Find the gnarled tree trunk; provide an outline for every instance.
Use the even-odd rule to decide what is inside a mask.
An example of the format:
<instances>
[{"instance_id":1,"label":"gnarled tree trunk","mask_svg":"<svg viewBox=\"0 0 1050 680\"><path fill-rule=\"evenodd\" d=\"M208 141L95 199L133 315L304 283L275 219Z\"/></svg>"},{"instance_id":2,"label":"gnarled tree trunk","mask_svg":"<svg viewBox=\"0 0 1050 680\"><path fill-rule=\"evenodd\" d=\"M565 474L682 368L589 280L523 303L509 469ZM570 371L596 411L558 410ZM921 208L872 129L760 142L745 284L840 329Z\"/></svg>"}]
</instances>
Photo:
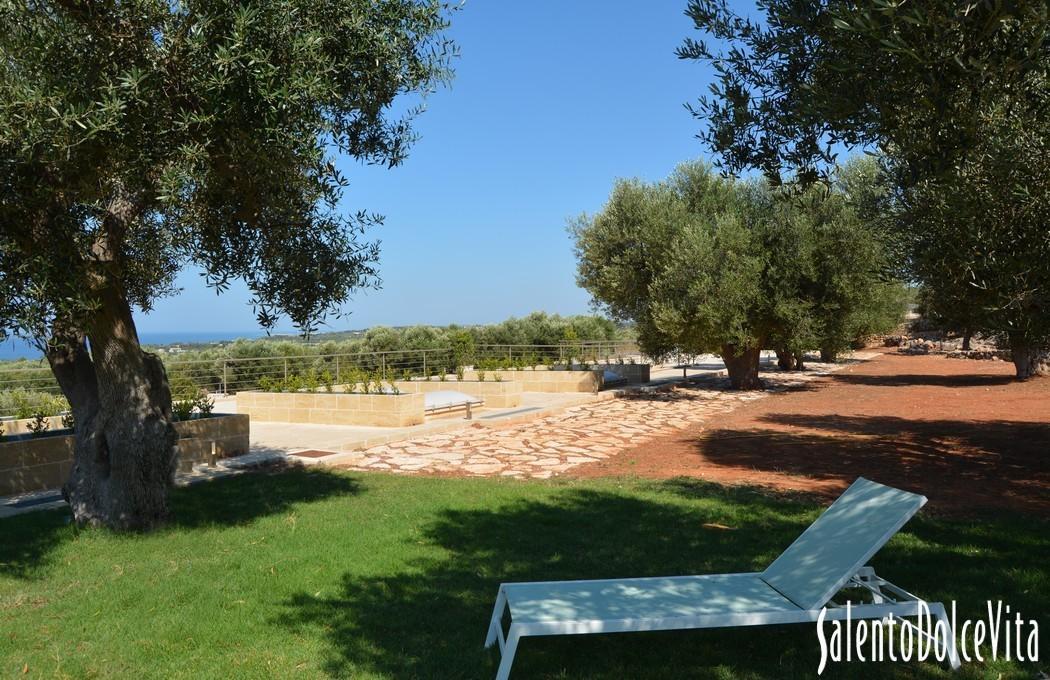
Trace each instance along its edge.
<instances>
[{"instance_id":1,"label":"gnarled tree trunk","mask_svg":"<svg viewBox=\"0 0 1050 680\"><path fill-rule=\"evenodd\" d=\"M751 390L762 389L763 385L759 377L759 363L761 351L759 347L752 347L740 348L735 345L723 345L721 355L726 367L731 385L734 389L745 390Z\"/></svg>"},{"instance_id":2,"label":"gnarled tree trunk","mask_svg":"<svg viewBox=\"0 0 1050 680\"><path fill-rule=\"evenodd\" d=\"M75 446L73 467L63 492L79 525L104 525L118 530L147 529L164 520L168 513L167 495L175 474L177 433L171 420L171 398L164 367L157 356L142 351L128 302L117 277L101 268L97 288L99 306L85 328L90 353L82 331L56 328L46 356L74 415ZM104 245L97 251L106 256Z\"/></svg>"},{"instance_id":3,"label":"gnarled tree trunk","mask_svg":"<svg viewBox=\"0 0 1050 680\"><path fill-rule=\"evenodd\" d=\"M805 370L805 357L803 352L799 352L794 354L795 370L801 371Z\"/></svg>"},{"instance_id":4,"label":"gnarled tree trunk","mask_svg":"<svg viewBox=\"0 0 1050 680\"><path fill-rule=\"evenodd\" d=\"M838 352L832 349L828 348L820 348L820 361L823 363L834 363L837 358Z\"/></svg>"}]
</instances>

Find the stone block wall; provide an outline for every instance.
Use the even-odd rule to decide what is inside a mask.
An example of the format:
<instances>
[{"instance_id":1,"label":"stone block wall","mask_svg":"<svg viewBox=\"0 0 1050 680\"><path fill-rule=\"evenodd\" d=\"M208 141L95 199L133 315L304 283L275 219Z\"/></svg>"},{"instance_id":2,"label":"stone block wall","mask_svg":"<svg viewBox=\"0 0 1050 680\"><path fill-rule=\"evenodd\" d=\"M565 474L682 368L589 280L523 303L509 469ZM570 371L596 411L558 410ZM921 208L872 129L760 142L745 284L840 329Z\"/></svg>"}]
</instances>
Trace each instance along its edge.
<instances>
[{"instance_id":1,"label":"stone block wall","mask_svg":"<svg viewBox=\"0 0 1050 680\"><path fill-rule=\"evenodd\" d=\"M441 391L457 391L484 399L486 408L513 408L521 405L523 388L522 383L516 380L504 380L499 382L490 380L482 381L455 380L439 381L411 380L413 381L396 381L397 388L404 393L423 393Z\"/></svg>"},{"instance_id":2,"label":"stone block wall","mask_svg":"<svg viewBox=\"0 0 1050 680\"><path fill-rule=\"evenodd\" d=\"M66 482L72 465L74 450L74 436L67 430L37 436L23 435L0 438L0 497L34 491L59 488ZM179 471L187 471L196 463L209 462L212 442L216 443L216 457L222 458L247 454L250 446L250 423L248 415L224 414L210 417L177 422L175 426L180 436L177 446Z\"/></svg>"},{"instance_id":3,"label":"stone block wall","mask_svg":"<svg viewBox=\"0 0 1050 680\"><path fill-rule=\"evenodd\" d=\"M237 411L259 421L337 425L352 425L394 427L405 427L424 423L424 398L422 393L376 394L313 393L309 392L285 393L246 391L237 393Z\"/></svg>"}]
</instances>

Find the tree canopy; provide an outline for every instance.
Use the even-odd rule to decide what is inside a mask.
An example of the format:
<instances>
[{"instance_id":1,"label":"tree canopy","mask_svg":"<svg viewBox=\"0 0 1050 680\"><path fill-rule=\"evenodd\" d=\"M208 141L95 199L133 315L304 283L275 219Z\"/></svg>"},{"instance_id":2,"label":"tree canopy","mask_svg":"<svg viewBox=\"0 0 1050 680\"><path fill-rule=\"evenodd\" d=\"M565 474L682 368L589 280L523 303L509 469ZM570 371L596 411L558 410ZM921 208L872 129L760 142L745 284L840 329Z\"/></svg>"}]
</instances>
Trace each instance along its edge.
<instances>
[{"instance_id":1,"label":"tree canopy","mask_svg":"<svg viewBox=\"0 0 1050 680\"><path fill-rule=\"evenodd\" d=\"M235 277L246 281L261 325L271 327L282 313L307 332L328 314L338 312L355 290L377 285L377 244L362 239L363 230L381 218L364 210L349 214L340 203L347 181L336 168L337 155L390 166L401 163L413 138L411 116L394 114L397 96L425 94L449 77L454 47L442 34L448 23L448 8L433 0L277 0L260 4L216 0L101 2L90 0L27 2L0 1L0 279L0 334L18 333L44 346L77 421L78 455L67 492L78 520L122 526L148 526L167 513L163 489L172 476L174 454L169 395L160 362L140 350L131 310L149 310L157 297L172 293L175 274L188 263L203 269L208 284L222 292Z\"/></svg>"},{"instance_id":2,"label":"tree canopy","mask_svg":"<svg viewBox=\"0 0 1050 680\"><path fill-rule=\"evenodd\" d=\"M665 182L618 181L607 203L597 215L580 217L571 223L579 263L578 280L613 317L635 322L641 347L652 355L715 353L724 357L734 386L748 389L758 387L759 351L771 347L792 357L793 366L806 350L818 348L831 356L869 334L889 330L900 317L899 285L886 279L885 245L858 213L845 189L826 195L816 189L801 197L787 194L758 181L744 182L718 176L708 165L697 163L681 165ZM860 172L844 172L842 187L859 185Z\"/></svg>"},{"instance_id":3,"label":"tree canopy","mask_svg":"<svg viewBox=\"0 0 1050 680\"><path fill-rule=\"evenodd\" d=\"M690 0L687 12L705 38L685 40L678 56L710 62L717 76L710 96L701 98L693 110L708 126L702 135L728 173L756 167L776 183L785 180L805 186L829 177L837 154L843 149L865 147L879 151L892 189L884 212L898 228L900 268L910 278L922 282L942 310L956 304L967 305L951 321L998 336L1013 350L1019 378L1050 369L1048 313L1050 270L1046 208L1050 193L1045 161L1050 124L1050 7L1046 3L958 2L943 0L921 4L881 1L860 5L839 0L810 4L779 0L761 3L761 16L751 19L736 15L723 0Z\"/></svg>"}]
</instances>

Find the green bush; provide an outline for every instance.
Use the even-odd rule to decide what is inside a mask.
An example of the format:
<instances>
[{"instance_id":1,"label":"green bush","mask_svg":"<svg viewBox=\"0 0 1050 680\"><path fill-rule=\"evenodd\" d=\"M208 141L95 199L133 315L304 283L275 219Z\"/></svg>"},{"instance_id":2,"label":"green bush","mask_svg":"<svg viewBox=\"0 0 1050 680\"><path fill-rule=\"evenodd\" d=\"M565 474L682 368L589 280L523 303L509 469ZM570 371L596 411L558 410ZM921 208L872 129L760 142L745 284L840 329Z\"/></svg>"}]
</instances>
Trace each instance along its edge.
<instances>
[{"instance_id":1,"label":"green bush","mask_svg":"<svg viewBox=\"0 0 1050 680\"><path fill-rule=\"evenodd\" d=\"M177 421L182 421L190 419L194 408L193 402L189 401L172 401L172 418Z\"/></svg>"},{"instance_id":2,"label":"green bush","mask_svg":"<svg viewBox=\"0 0 1050 680\"><path fill-rule=\"evenodd\" d=\"M67 401L62 396L45 392L31 391L21 388L16 388L0 392L0 415L11 415L18 419L25 419L32 418L38 414L48 417L58 415L69 409Z\"/></svg>"}]
</instances>

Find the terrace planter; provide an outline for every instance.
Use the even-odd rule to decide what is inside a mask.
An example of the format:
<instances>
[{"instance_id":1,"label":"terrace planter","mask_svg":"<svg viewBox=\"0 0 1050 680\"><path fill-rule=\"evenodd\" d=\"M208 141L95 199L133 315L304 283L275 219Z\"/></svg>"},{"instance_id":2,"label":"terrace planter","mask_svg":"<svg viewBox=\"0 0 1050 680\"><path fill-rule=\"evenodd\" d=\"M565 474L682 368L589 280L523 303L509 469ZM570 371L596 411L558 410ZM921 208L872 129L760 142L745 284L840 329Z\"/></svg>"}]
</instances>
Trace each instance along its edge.
<instances>
[{"instance_id":1,"label":"terrace planter","mask_svg":"<svg viewBox=\"0 0 1050 680\"><path fill-rule=\"evenodd\" d=\"M9 495L59 488L66 482L72 465L74 450L74 438L70 430L64 429L36 436L28 435L6 436L0 440L0 495ZM216 414L209 417L174 422L180 438L176 444L179 471L189 471L195 463L204 463L210 461L211 445L215 442L217 459L248 454L250 443L250 422L248 416L236 414Z\"/></svg>"},{"instance_id":2,"label":"terrace planter","mask_svg":"<svg viewBox=\"0 0 1050 680\"><path fill-rule=\"evenodd\" d=\"M216 458L224 458L248 454L250 447L250 417L242 414L216 414L209 417L191 419L173 423L180 437L176 445L179 456L179 471L187 471L192 469L193 464L210 462L211 444L216 443Z\"/></svg>"},{"instance_id":3,"label":"terrace planter","mask_svg":"<svg viewBox=\"0 0 1050 680\"><path fill-rule=\"evenodd\" d=\"M486 381L491 380L494 373L499 373L505 381L521 383L523 392L565 393L570 392L597 392L605 387L603 374L605 370L613 371L623 377L630 384L641 384L648 383L650 379L650 364L597 364L594 368L587 370L577 370L551 369L546 366L539 366L534 369L500 369L486 370ZM465 380L477 381L477 371L471 370L464 373Z\"/></svg>"},{"instance_id":4,"label":"terrace planter","mask_svg":"<svg viewBox=\"0 0 1050 680\"><path fill-rule=\"evenodd\" d=\"M444 391L457 391L483 399L487 408L513 408L521 405L522 400L523 384L518 380L488 381L449 380L444 381L411 380L409 381L396 381L396 385L402 393L422 393Z\"/></svg>"},{"instance_id":5,"label":"terrace planter","mask_svg":"<svg viewBox=\"0 0 1050 680\"><path fill-rule=\"evenodd\" d=\"M625 379L628 384L644 384L650 382L650 375L651 365L639 363L631 364L614 364L602 364L598 365L599 368L617 373Z\"/></svg>"},{"instance_id":6,"label":"terrace planter","mask_svg":"<svg viewBox=\"0 0 1050 680\"><path fill-rule=\"evenodd\" d=\"M287 393L247 391L237 393L237 412L249 415L253 420L310 424L403 427L422 424L424 420L424 398L422 393L384 394L356 394L303 392Z\"/></svg>"},{"instance_id":7,"label":"terrace planter","mask_svg":"<svg viewBox=\"0 0 1050 680\"><path fill-rule=\"evenodd\" d=\"M503 380L520 383L524 392L570 393L577 392L591 393L599 391L603 387L602 370L550 370L544 366L536 369L511 369L485 370L486 382L491 381L494 373L499 373ZM477 381L478 371L471 370L464 373L465 380Z\"/></svg>"},{"instance_id":8,"label":"terrace planter","mask_svg":"<svg viewBox=\"0 0 1050 680\"><path fill-rule=\"evenodd\" d=\"M30 418L26 419L0 419L0 426L3 430L3 436L12 436L32 433L28 426L33 423L35 419ZM45 419L48 424L47 432L65 429L63 425L61 416L52 416Z\"/></svg>"}]
</instances>

